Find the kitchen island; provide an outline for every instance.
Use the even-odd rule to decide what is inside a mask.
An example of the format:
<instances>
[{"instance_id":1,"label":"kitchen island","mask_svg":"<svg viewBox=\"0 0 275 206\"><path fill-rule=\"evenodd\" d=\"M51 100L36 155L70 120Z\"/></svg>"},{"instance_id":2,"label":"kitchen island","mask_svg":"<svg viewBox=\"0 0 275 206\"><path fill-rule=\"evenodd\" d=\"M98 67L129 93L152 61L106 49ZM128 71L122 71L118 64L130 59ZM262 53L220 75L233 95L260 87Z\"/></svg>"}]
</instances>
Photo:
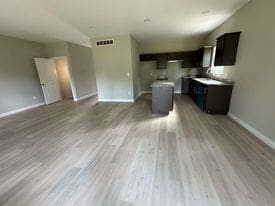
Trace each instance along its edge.
<instances>
[{"instance_id":1,"label":"kitchen island","mask_svg":"<svg viewBox=\"0 0 275 206\"><path fill-rule=\"evenodd\" d=\"M170 81L154 81L151 86L152 88L152 112L156 114L169 114L169 111L172 111L173 109L174 95L174 86L175 88L174 82Z\"/></svg>"}]
</instances>

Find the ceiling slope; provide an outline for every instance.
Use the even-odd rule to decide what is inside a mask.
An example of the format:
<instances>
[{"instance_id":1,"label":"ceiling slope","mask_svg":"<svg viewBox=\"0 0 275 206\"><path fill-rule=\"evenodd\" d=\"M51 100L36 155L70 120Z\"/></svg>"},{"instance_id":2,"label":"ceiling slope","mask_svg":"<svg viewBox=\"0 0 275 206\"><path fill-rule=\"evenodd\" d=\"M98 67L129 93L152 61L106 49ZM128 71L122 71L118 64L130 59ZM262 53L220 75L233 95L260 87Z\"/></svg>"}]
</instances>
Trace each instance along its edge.
<instances>
[{"instance_id":1,"label":"ceiling slope","mask_svg":"<svg viewBox=\"0 0 275 206\"><path fill-rule=\"evenodd\" d=\"M210 32L231 16L250 0L149 0L138 0L134 1L124 0L57 0L1 0L0 15L0 33L6 35L42 42L68 41L88 46L90 46L90 37L109 35L126 34L131 33L138 41L145 41L189 37L195 35L202 35ZM145 18L150 20L144 22Z\"/></svg>"}]
</instances>

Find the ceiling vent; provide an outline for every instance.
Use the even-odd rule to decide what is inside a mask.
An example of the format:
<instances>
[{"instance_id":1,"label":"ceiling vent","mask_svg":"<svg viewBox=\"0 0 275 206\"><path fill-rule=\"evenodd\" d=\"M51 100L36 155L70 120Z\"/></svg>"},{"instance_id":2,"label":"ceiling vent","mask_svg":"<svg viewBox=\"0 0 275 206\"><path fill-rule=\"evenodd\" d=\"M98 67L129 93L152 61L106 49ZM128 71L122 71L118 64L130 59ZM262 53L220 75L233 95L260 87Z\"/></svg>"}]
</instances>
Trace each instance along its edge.
<instances>
[{"instance_id":1,"label":"ceiling vent","mask_svg":"<svg viewBox=\"0 0 275 206\"><path fill-rule=\"evenodd\" d=\"M112 39L108 39L104 40L100 40L96 41L96 46L100 47L103 46L113 46L114 44L114 40Z\"/></svg>"}]
</instances>

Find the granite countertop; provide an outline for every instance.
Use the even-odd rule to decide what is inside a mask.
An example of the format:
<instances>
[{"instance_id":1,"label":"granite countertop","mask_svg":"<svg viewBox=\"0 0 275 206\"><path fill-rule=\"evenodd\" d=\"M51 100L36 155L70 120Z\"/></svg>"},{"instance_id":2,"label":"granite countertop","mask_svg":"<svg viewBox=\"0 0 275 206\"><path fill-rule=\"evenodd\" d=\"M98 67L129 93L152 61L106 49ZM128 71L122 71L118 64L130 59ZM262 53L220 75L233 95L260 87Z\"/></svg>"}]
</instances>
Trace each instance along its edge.
<instances>
[{"instance_id":1,"label":"granite countertop","mask_svg":"<svg viewBox=\"0 0 275 206\"><path fill-rule=\"evenodd\" d=\"M212 79L202 78L190 78L192 79L203 84L208 85L224 86L228 86L229 84L229 86L234 85L234 82L232 81L225 81Z\"/></svg>"},{"instance_id":2,"label":"granite countertop","mask_svg":"<svg viewBox=\"0 0 275 206\"><path fill-rule=\"evenodd\" d=\"M154 81L151 85L151 87L175 87L175 86L174 82L170 81Z\"/></svg>"}]
</instances>

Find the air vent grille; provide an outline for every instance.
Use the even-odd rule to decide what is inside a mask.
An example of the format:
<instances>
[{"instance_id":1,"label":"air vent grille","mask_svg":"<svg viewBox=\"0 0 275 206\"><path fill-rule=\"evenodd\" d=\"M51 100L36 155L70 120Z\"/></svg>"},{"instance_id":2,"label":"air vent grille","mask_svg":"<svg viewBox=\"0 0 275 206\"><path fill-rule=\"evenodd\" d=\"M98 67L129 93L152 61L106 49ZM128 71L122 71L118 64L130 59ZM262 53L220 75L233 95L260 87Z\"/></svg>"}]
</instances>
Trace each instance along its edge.
<instances>
[{"instance_id":1,"label":"air vent grille","mask_svg":"<svg viewBox=\"0 0 275 206\"><path fill-rule=\"evenodd\" d=\"M103 46L113 46L114 44L114 40L112 39L108 39L104 40L100 40L96 41L96 46L100 47Z\"/></svg>"}]
</instances>

